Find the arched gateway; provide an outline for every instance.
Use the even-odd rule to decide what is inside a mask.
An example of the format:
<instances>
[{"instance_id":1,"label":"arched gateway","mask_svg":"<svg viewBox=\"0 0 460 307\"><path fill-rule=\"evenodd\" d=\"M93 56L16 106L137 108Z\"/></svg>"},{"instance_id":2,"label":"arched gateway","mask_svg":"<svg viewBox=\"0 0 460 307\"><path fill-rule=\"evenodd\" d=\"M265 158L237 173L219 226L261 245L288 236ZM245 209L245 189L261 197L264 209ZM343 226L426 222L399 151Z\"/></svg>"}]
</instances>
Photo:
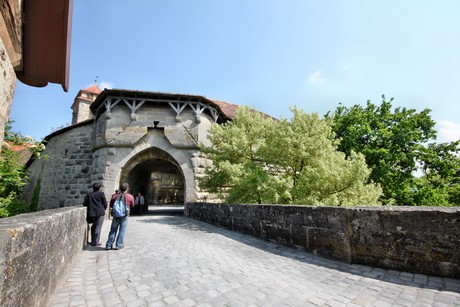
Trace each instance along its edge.
<instances>
[{"instance_id":1,"label":"arched gateway","mask_svg":"<svg viewBox=\"0 0 460 307\"><path fill-rule=\"evenodd\" d=\"M84 196L90 189L93 182L100 181L108 198L115 191L121 182L129 182L133 194L140 192L145 196L147 204L180 204L205 200L210 201L213 197L199 191L197 187L196 178L210 162L199 151L200 144L208 144L207 134L212 123L222 123L234 117L237 106L223 102L208 99L202 96L112 89L101 91L95 86L79 91L72 106L73 112L72 125L55 132L45 138L47 145L45 152L50 159L29 161L30 184L24 190L26 199L37 202L39 209L76 205L81 205Z\"/></svg>"},{"instance_id":2,"label":"arched gateway","mask_svg":"<svg viewBox=\"0 0 460 307\"><path fill-rule=\"evenodd\" d=\"M153 147L143 151L128 161L121 171L121 178L120 182L129 182L132 191L140 192L145 198L146 205L173 204L183 204L185 199L185 178L182 170L179 164L166 151Z\"/></svg>"}]
</instances>

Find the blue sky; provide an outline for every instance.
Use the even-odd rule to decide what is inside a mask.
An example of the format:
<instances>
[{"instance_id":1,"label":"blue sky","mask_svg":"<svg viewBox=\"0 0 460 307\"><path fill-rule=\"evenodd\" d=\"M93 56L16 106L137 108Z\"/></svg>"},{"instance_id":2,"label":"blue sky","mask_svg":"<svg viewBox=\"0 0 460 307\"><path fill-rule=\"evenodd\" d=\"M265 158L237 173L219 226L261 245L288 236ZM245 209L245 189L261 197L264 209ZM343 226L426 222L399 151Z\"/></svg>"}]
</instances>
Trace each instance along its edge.
<instances>
[{"instance_id":1,"label":"blue sky","mask_svg":"<svg viewBox=\"0 0 460 307\"><path fill-rule=\"evenodd\" d=\"M334 110L340 102L347 106L358 104L365 105L367 100L379 105L383 93L388 98L394 97L393 105L421 110L428 108L432 110L431 116L437 123L438 141L453 141L460 137L460 1L452 0L432 1L306 0L147 0L74 0L69 92L65 93L59 85L51 84L43 88L28 87L18 81L10 117L14 120L14 130L40 140L58 127L70 123L72 114L70 107L79 90L90 86L96 78L100 87L203 95L210 98L253 107L274 117L291 117L290 107L296 106L310 113L315 112L321 115Z\"/></svg>"}]
</instances>

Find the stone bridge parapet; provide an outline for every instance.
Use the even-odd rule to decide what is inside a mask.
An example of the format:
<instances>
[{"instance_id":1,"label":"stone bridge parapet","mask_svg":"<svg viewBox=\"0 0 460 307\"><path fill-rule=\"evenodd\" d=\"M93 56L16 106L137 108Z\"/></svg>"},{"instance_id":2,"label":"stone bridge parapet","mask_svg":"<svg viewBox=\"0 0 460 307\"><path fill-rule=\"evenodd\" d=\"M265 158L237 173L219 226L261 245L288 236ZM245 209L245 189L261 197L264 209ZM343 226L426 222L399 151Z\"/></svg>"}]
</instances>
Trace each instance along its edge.
<instances>
[{"instance_id":1,"label":"stone bridge parapet","mask_svg":"<svg viewBox=\"0 0 460 307\"><path fill-rule=\"evenodd\" d=\"M0 306L6 307L11 306L45 306L56 285L66 276L67 271L71 269L74 261L80 254L86 241L86 207L67 207L50 210L46 210L35 213L22 214L15 217L0 219L0 274L3 278L0 282Z\"/></svg>"},{"instance_id":2,"label":"stone bridge parapet","mask_svg":"<svg viewBox=\"0 0 460 307\"><path fill-rule=\"evenodd\" d=\"M307 251L320 256L357 264L409 272L455 278L460 278L460 208L420 207L339 207L276 205L255 205L196 203L187 203L184 212L186 216L261 238Z\"/></svg>"}]
</instances>

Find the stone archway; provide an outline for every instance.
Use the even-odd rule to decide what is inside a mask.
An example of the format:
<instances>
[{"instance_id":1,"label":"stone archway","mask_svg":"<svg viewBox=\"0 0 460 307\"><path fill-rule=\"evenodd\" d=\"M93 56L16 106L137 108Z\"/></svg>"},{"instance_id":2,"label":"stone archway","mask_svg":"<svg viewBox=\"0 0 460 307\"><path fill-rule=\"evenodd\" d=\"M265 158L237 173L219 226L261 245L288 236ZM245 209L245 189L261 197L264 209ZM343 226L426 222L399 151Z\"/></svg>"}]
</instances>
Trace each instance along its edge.
<instances>
[{"instance_id":1,"label":"stone archway","mask_svg":"<svg viewBox=\"0 0 460 307\"><path fill-rule=\"evenodd\" d=\"M178 204L183 205L185 200L185 179L181 169L173 157L166 152L158 148L153 147L142 151L130 159L121 170L120 182L129 182L131 193L135 196L140 191L145 198L146 208L150 205L167 205Z\"/></svg>"}]
</instances>

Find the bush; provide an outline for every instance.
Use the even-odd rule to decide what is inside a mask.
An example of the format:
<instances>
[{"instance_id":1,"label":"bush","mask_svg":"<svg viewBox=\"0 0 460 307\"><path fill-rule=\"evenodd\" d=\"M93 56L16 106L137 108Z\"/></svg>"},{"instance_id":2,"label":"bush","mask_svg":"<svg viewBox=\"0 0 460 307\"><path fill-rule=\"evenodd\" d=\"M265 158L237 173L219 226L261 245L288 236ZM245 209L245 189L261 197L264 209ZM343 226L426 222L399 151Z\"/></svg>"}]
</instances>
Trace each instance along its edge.
<instances>
[{"instance_id":1,"label":"bush","mask_svg":"<svg viewBox=\"0 0 460 307\"><path fill-rule=\"evenodd\" d=\"M18 133L11 132L11 121L9 121L5 128L5 138L0 154L0 217L7 217L31 211L36 211L36 206L27 203L21 200L22 188L26 183L28 179L25 168L21 159L18 149L30 151L32 155L39 157L40 153L44 150L43 144L36 142L30 137L25 137Z\"/></svg>"},{"instance_id":2,"label":"bush","mask_svg":"<svg viewBox=\"0 0 460 307\"><path fill-rule=\"evenodd\" d=\"M30 212L29 204L12 194L5 198L1 197L0 198L0 218L8 217L13 216L18 214Z\"/></svg>"}]
</instances>

